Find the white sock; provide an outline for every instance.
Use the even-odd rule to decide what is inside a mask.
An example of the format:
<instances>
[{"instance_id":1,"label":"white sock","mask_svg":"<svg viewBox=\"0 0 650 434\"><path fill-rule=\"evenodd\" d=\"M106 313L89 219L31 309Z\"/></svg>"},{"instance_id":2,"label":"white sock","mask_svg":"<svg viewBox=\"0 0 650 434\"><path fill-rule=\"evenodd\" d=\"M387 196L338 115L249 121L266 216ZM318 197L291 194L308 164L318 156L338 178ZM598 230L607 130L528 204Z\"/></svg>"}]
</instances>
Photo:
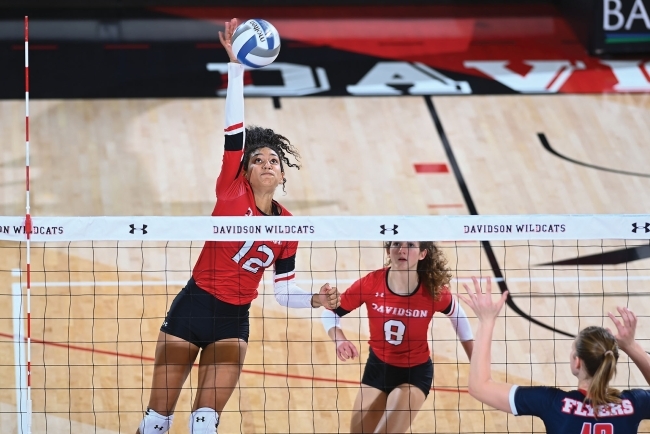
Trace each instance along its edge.
<instances>
[{"instance_id":1,"label":"white sock","mask_svg":"<svg viewBox=\"0 0 650 434\"><path fill-rule=\"evenodd\" d=\"M174 416L173 414L167 416L163 416L151 409L147 409L144 417L139 426L139 430L140 434L164 434L168 432L172 424Z\"/></svg>"},{"instance_id":2,"label":"white sock","mask_svg":"<svg viewBox=\"0 0 650 434\"><path fill-rule=\"evenodd\" d=\"M206 407L202 407L191 413L190 417L189 428L190 434L217 434L217 428L219 421L219 416L216 410Z\"/></svg>"}]
</instances>

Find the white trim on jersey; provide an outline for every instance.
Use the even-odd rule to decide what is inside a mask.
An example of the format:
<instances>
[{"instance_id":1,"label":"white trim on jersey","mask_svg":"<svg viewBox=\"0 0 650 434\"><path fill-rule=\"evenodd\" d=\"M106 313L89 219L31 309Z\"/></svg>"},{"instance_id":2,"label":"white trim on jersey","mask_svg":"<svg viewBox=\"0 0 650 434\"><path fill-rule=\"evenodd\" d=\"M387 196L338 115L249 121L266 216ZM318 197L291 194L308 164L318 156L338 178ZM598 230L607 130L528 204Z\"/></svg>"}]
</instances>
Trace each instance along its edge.
<instances>
[{"instance_id":1,"label":"white trim on jersey","mask_svg":"<svg viewBox=\"0 0 650 434\"><path fill-rule=\"evenodd\" d=\"M514 399L515 399L515 393L518 387L517 385L513 385L510 390L509 395L509 402L511 409L512 414L516 416L518 416L518 414Z\"/></svg>"},{"instance_id":2,"label":"white trim on jersey","mask_svg":"<svg viewBox=\"0 0 650 434\"><path fill-rule=\"evenodd\" d=\"M340 321L341 317L333 311L325 309L321 316L321 320L324 328L327 334L333 327L340 328Z\"/></svg>"},{"instance_id":3,"label":"white trim on jersey","mask_svg":"<svg viewBox=\"0 0 650 434\"><path fill-rule=\"evenodd\" d=\"M291 271L287 273L278 274L274 274L274 281L277 282L281 280L286 280L293 279L295 275L295 271Z\"/></svg>"},{"instance_id":4,"label":"white trim on jersey","mask_svg":"<svg viewBox=\"0 0 650 434\"><path fill-rule=\"evenodd\" d=\"M243 80L244 72L244 65L237 63L228 63L228 83L226 99L226 107L224 131L226 135L232 135L244 132L244 101L243 90L244 84Z\"/></svg>"},{"instance_id":5,"label":"white trim on jersey","mask_svg":"<svg viewBox=\"0 0 650 434\"><path fill-rule=\"evenodd\" d=\"M303 290L295 284L295 272L291 272L275 276L274 283L274 291L277 302L282 306L294 308L312 308L312 294ZM292 275L289 279L278 280L278 276L287 276Z\"/></svg>"},{"instance_id":6,"label":"white trim on jersey","mask_svg":"<svg viewBox=\"0 0 650 434\"><path fill-rule=\"evenodd\" d=\"M462 342L470 341L474 339L472 330L466 314L464 310L461 305L457 303L456 299L452 297L452 304L450 313L447 316L450 320L459 340Z\"/></svg>"}]
</instances>

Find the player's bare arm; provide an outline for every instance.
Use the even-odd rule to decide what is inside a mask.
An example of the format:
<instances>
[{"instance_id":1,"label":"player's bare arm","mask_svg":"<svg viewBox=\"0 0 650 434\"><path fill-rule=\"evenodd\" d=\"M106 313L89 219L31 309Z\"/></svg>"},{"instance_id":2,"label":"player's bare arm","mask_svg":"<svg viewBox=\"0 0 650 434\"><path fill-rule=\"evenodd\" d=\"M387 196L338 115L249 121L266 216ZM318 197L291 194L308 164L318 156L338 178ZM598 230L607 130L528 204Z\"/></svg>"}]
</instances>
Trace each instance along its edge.
<instances>
[{"instance_id":1,"label":"player's bare arm","mask_svg":"<svg viewBox=\"0 0 650 434\"><path fill-rule=\"evenodd\" d=\"M476 278L472 278L473 282L473 289L467 285L463 284L468 296L459 296L474 312L479 320L479 324L470 364L469 385L469 393L478 400L500 410L511 413L509 398L510 391L513 385L493 381L491 377L491 346L494 327L499 313L505 303L507 296L507 291L503 293L500 299L496 302L492 301L491 280L487 279L484 293L479 282Z\"/></svg>"},{"instance_id":2,"label":"player's bare arm","mask_svg":"<svg viewBox=\"0 0 650 434\"><path fill-rule=\"evenodd\" d=\"M617 310L620 316L620 320L615 317L610 311L608 315L616 327L617 331L615 335L619 348L625 352L633 361L639 369L644 377L647 383L650 384L650 356L635 339L635 335L637 323L637 318L633 311L625 307L618 307Z\"/></svg>"}]
</instances>

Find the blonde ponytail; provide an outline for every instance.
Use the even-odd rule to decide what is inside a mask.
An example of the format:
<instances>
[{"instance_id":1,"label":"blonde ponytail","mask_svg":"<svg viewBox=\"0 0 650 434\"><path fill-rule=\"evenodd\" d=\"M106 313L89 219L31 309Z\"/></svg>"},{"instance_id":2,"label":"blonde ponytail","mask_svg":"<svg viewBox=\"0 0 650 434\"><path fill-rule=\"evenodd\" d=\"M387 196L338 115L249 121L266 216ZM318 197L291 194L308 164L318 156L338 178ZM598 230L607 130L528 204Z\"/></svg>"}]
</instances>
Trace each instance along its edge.
<instances>
[{"instance_id":1,"label":"blonde ponytail","mask_svg":"<svg viewBox=\"0 0 650 434\"><path fill-rule=\"evenodd\" d=\"M601 327L590 326L582 330L576 340L576 349L577 357L582 360L588 374L592 377L590 385L587 392L590 403L593 408L596 415L600 406L612 403L621 403L620 391L609 387L610 382L616 374L616 366L619 355L618 348L615 337L608 331Z\"/></svg>"}]
</instances>

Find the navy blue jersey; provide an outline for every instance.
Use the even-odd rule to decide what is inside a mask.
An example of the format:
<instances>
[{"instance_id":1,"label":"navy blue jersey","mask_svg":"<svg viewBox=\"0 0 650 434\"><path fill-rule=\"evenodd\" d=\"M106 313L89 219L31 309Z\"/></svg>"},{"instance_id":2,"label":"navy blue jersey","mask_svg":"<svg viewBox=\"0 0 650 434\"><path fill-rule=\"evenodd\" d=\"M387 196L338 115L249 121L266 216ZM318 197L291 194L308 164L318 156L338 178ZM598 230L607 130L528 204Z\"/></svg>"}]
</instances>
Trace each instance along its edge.
<instances>
[{"instance_id":1,"label":"navy blue jersey","mask_svg":"<svg viewBox=\"0 0 650 434\"><path fill-rule=\"evenodd\" d=\"M594 414L594 410L585 400L585 392L580 390L566 391L551 387L526 387L514 386L510 392L510 404L513 415L530 415L539 417L543 420L548 434L636 434L641 420L650 419L650 390L635 389L622 391L620 404L611 404L600 407L596 418Z\"/></svg>"}]
</instances>

